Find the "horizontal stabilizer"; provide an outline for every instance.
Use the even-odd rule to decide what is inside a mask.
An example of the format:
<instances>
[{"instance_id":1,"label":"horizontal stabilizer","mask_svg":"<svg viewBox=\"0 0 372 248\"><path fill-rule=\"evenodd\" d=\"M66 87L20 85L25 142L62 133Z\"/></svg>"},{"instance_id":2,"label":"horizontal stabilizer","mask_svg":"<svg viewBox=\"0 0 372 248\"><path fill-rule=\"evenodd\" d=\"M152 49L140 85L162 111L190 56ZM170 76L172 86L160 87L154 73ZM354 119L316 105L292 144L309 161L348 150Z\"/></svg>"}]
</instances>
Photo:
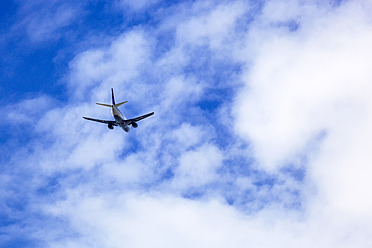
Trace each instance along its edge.
<instances>
[{"instance_id":1,"label":"horizontal stabilizer","mask_svg":"<svg viewBox=\"0 0 372 248\"><path fill-rule=\"evenodd\" d=\"M109 107L113 107L113 105L105 104L99 103L95 103L98 105Z\"/></svg>"},{"instance_id":2,"label":"horizontal stabilizer","mask_svg":"<svg viewBox=\"0 0 372 248\"><path fill-rule=\"evenodd\" d=\"M127 103L129 101L125 101L114 105L114 107L118 107L125 103Z\"/></svg>"}]
</instances>

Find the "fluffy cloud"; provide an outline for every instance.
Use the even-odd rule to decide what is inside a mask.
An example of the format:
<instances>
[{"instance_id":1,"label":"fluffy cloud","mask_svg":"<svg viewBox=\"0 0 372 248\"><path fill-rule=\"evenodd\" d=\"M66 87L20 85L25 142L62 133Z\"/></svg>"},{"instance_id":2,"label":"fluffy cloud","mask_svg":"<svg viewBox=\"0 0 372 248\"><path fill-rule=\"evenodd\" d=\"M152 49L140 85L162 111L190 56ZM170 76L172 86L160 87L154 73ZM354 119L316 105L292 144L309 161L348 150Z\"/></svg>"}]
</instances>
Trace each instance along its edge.
<instances>
[{"instance_id":1,"label":"fluffy cloud","mask_svg":"<svg viewBox=\"0 0 372 248\"><path fill-rule=\"evenodd\" d=\"M179 160L179 167L175 171L175 175L173 183L178 187L186 189L194 187L201 187L206 184L213 182L217 176L216 170L221 166L223 158L222 152L213 146L205 145L194 151L186 152L182 154Z\"/></svg>"},{"instance_id":2,"label":"fluffy cloud","mask_svg":"<svg viewBox=\"0 0 372 248\"><path fill-rule=\"evenodd\" d=\"M371 172L371 161L367 151L370 146L372 106L367 92L371 91L371 73L368 66L372 62L369 45L372 39L371 18L364 12L372 6L356 2L347 2L336 8L325 5L320 7L299 5L297 12L301 14L310 8L312 12L301 15L301 19L296 19L298 30L294 31L278 26L278 22L289 22L288 13L270 18L273 3L281 9L284 3L275 1L270 3L257 23L258 27L266 26L267 29L251 30L249 40L254 40L255 53L251 68L244 77L246 82L246 88L238 95L234 108L236 119L236 132L252 144L257 163L267 171L275 171L287 164L296 163L296 157L308 156L307 164L308 178L316 184L317 197L311 199L316 202L309 203L309 211L317 213L310 219L316 225L321 225L323 218L328 218L335 231L331 233L335 240L324 241L323 246L338 246L337 241L349 233L350 240L346 241L345 247L351 247L350 239L357 242L363 247L368 247L368 240L364 233L372 227L361 219L370 219L371 195L368 189L372 186L366 176Z\"/></svg>"},{"instance_id":3,"label":"fluffy cloud","mask_svg":"<svg viewBox=\"0 0 372 248\"><path fill-rule=\"evenodd\" d=\"M77 195L71 192L66 200L46 210L51 213L68 218L72 228L79 231L79 237L68 238L61 241L48 243L53 247L72 247L83 246L100 247L104 246L115 247L125 246L144 247L151 245L155 247L172 247L176 246L185 247L240 247L248 244L253 247L265 247L269 246L284 247L310 247L314 245L321 247L351 247L355 245L366 248L370 244L368 237L368 229L360 225L353 225L354 230L330 218L314 219L310 218L300 219L282 211L274 210L264 211L254 216L249 216L217 200L203 201L197 201L156 194L117 194L89 196L85 194Z\"/></svg>"},{"instance_id":4,"label":"fluffy cloud","mask_svg":"<svg viewBox=\"0 0 372 248\"><path fill-rule=\"evenodd\" d=\"M79 99L89 95L97 99L102 99L106 96L108 96L107 92L110 86L121 92L127 92L140 91L136 88L142 85L141 82L135 82L141 71L141 67L147 66L147 64L150 59L151 53L150 49L151 43L145 36L144 32L140 30L134 30L126 33L112 41L110 45L106 48L98 49L91 49L80 54L70 63L71 71L69 80L71 92ZM97 86L98 82L102 82L99 89L101 93L99 94L92 89ZM122 86L127 86L127 90Z\"/></svg>"},{"instance_id":5,"label":"fluffy cloud","mask_svg":"<svg viewBox=\"0 0 372 248\"><path fill-rule=\"evenodd\" d=\"M257 156L264 166L277 166L286 158L302 149L306 139L310 139L322 131L329 130L330 125L339 126L350 123L342 120L355 114L352 109L362 107L369 104L367 99L361 100L370 87L368 81L370 73L367 67L370 59L368 55L368 42L371 38L369 23L362 16L361 9L351 12L344 10L357 7L346 5L324 16L322 9L314 11L310 21L299 23L300 28L296 33L286 29L272 32L272 27L262 31L252 30L253 39L259 39L254 62L246 77L247 87L237 100L237 131L242 135L249 136L255 146Z\"/></svg>"},{"instance_id":6,"label":"fluffy cloud","mask_svg":"<svg viewBox=\"0 0 372 248\"><path fill-rule=\"evenodd\" d=\"M370 170L370 162L366 150L370 146L371 134L368 128L371 124L372 109L368 94L372 87L370 81L372 75L368 67L371 62L371 53L369 46L372 36L371 20L358 3L347 3L325 15L323 9L313 11L313 16L303 23L299 23L298 32L285 31L261 35L257 30L253 34L263 39L262 44L257 51L257 57L246 77L247 88L239 94L236 104L236 131L252 143L256 158L263 167L270 170L279 168L301 154L311 153L306 144L322 132L326 134L319 142L320 150L318 155L311 157L309 170L327 193L327 199L338 199L338 209L352 205L352 209L365 209L363 213L366 214L371 205L366 189L370 186L365 176Z\"/></svg>"}]
</instances>

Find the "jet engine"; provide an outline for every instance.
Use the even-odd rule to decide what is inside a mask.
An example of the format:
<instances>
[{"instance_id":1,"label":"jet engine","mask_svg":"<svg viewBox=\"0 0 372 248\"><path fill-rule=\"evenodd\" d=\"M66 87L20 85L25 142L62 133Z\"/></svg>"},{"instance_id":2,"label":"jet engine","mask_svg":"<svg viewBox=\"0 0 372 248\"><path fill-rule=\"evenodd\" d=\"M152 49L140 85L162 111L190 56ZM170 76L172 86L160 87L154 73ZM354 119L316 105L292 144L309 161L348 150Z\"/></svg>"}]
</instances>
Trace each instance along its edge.
<instances>
[{"instance_id":1,"label":"jet engine","mask_svg":"<svg viewBox=\"0 0 372 248\"><path fill-rule=\"evenodd\" d=\"M130 123L132 124L133 128L137 128L138 126L139 125L135 122Z\"/></svg>"},{"instance_id":2,"label":"jet engine","mask_svg":"<svg viewBox=\"0 0 372 248\"><path fill-rule=\"evenodd\" d=\"M114 126L112 124L108 124L108 128L110 129L114 129Z\"/></svg>"}]
</instances>

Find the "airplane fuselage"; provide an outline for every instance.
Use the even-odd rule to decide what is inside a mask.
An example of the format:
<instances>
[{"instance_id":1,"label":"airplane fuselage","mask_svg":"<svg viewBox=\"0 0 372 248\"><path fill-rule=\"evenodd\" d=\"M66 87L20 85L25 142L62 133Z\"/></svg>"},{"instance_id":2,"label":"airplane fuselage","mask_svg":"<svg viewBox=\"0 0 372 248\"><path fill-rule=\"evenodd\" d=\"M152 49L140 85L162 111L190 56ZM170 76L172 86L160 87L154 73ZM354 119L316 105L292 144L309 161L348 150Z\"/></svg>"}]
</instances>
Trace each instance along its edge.
<instances>
[{"instance_id":1,"label":"airplane fuselage","mask_svg":"<svg viewBox=\"0 0 372 248\"><path fill-rule=\"evenodd\" d=\"M126 132L128 132L130 131L130 127L128 126L124 120L126 120L126 118L117 107L113 106L111 110L112 110L112 114L115 119L119 124L122 129Z\"/></svg>"}]
</instances>

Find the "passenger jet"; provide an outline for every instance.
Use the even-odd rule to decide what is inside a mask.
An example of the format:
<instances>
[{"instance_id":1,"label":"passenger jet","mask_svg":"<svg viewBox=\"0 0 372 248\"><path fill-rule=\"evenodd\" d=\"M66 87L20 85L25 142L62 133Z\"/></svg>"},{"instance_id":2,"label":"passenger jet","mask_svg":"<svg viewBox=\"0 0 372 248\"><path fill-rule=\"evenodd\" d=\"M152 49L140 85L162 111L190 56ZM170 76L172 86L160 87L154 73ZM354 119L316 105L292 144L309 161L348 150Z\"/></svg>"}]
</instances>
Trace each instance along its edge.
<instances>
[{"instance_id":1,"label":"passenger jet","mask_svg":"<svg viewBox=\"0 0 372 248\"><path fill-rule=\"evenodd\" d=\"M87 120L94 121L107 124L109 129L114 129L114 126L118 126L122 128L125 132L129 132L130 130L130 126L131 124L133 128L137 128L138 126L137 122L154 114L154 112L149 113L142 116L130 119L126 119L124 115L122 114L118 108L120 106L123 104L128 102L129 101L120 102L122 103L115 104L114 93L112 88L111 87L112 97L112 103L110 106L109 104L97 103L96 104L103 106L110 107L112 112L112 114L115 120L113 121L107 120L103 120L86 117L82 117Z\"/></svg>"}]
</instances>

